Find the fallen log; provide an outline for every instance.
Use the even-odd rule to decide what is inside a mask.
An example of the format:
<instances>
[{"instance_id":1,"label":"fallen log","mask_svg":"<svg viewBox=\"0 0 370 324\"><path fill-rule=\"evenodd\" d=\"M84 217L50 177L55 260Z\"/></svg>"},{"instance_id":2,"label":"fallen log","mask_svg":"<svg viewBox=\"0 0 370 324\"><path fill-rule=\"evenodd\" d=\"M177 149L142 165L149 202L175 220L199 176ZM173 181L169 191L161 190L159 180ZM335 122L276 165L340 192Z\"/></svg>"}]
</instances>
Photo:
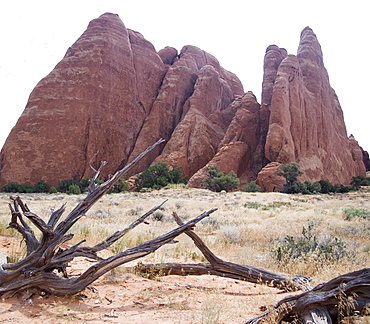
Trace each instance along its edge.
<instances>
[{"instance_id":1,"label":"fallen log","mask_svg":"<svg viewBox=\"0 0 370 324\"><path fill-rule=\"evenodd\" d=\"M309 291L293 296L289 296L281 300L277 304L260 315L246 322L246 324L281 323L313 323L317 324L330 323L340 323L345 317L362 314L370 304L370 268L367 268L339 276L327 282L318 285Z\"/></svg>"},{"instance_id":2,"label":"fallen log","mask_svg":"<svg viewBox=\"0 0 370 324\"><path fill-rule=\"evenodd\" d=\"M126 171L146 154L164 140L160 140L142 153L134 160L122 169L118 171L108 180L97 186L94 181L90 183L88 194L67 216L64 220L60 221L65 209L65 205L51 214L47 222L32 212L19 196L11 197L12 202L9 206L11 213L11 220L9 227L17 230L23 237L27 246L27 254L25 258L15 263L8 263L0 265L0 297L7 297L20 293L25 299L37 293L43 296L50 294L59 295L68 295L73 294L81 290L101 276L112 269L125 263L142 257L155 251L164 244L171 243L179 235L215 211L214 209L203 213L186 223L163 235L105 259L98 256L97 252L107 248L136 226L142 223L150 215L162 206L164 202L143 215L126 228L116 232L98 244L92 247L82 246L84 240L68 248L61 248L73 238L73 234L66 234L78 220L79 221L100 197L109 190L123 176ZM68 275L68 265L75 257L86 257L97 262L76 278ZM41 233L40 237L36 236L30 224L34 225ZM100 167L95 173L93 180L97 177L105 163L103 162Z\"/></svg>"},{"instance_id":3,"label":"fallen log","mask_svg":"<svg viewBox=\"0 0 370 324\"><path fill-rule=\"evenodd\" d=\"M188 228L185 232L192 240L210 264L178 264L174 263L156 264L139 264L136 268L130 270L144 273L162 275L168 275L172 274L183 275L203 275L207 274L239 280L276 287L285 291L294 291L301 290L306 291L311 289L308 277L303 275L286 275L274 273L266 270L250 266L237 264L225 261L219 258L209 249L195 232ZM179 226L185 225L177 214L173 212L173 216Z\"/></svg>"}]
</instances>

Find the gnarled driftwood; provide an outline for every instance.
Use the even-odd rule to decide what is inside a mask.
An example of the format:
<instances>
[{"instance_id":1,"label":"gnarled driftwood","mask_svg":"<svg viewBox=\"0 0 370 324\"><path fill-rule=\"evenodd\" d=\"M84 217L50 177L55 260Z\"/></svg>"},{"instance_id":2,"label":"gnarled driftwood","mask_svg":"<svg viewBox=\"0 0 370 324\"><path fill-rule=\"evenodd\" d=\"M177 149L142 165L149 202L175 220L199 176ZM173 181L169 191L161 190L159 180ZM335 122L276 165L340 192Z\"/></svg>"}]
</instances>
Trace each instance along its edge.
<instances>
[{"instance_id":1,"label":"gnarled driftwood","mask_svg":"<svg viewBox=\"0 0 370 324\"><path fill-rule=\"evenodd\" d=\"M210 264L179 264L175 263L155 264L139 264L136 270L146 273L161 275L203 275L207 274L212 275L231 278L259 284L263 284L278 288L287 291L305 290L310 290L309 278L303 275L297 275L293 276L274 273L266 270L250 266L237 264L225 261L219 258L209 249L195 232L188 228L185 233L192 239L194 243L202 253ZM173 216L179 226L185 225L177 214L173 212Z\"/></svg>"},{"instance_id":2,"label":"gnarled driftwood","mask_svg":"<svg viewBox=\"0 0 370 324\"><path fill-rule=\"evenodd\" d=\"M311 290L295 296L289 296L283 299L270 309L258 316L246 322L246 324L281 323L313 323L317 324L332 323L339 323L345 317L361 313L370 303L370 269L367 268L339 276L325 283L318 285Z\"/></svg>"}]
</instances>

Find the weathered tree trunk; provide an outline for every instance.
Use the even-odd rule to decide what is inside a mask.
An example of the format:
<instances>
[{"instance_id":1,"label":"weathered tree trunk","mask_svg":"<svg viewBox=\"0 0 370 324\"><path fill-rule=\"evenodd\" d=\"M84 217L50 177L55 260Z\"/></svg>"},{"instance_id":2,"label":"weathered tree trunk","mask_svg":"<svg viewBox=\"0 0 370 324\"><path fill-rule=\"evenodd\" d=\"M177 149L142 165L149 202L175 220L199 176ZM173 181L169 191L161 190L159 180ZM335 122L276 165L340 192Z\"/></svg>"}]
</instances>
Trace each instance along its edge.
<instances>
[{"instance_id":1,"label":"weathered tree trunk","mask_svg":"<svg viewBox=\"0 0 370 324\"><path fill-rule=\"evenodd\" d=\"M22 260L16 263L8 263L0 266L0 296L4 297L11 296L17 293L23 293L26 298L34 293L62 295L74 294L84 288L105 273L118 266L146 255L153 252L163 245L172 242L174 238L216 210L216 208L203 213L187 223L161 236L132 248L106 259L100 258L97 253L114 243L130 230L142 222L163 204L155 207L126 228L113 234L105 240L93 247L87 247L81 246L84 241L66 249L61 248L62 244L72 239L73 234L67 234L68 230L92 207L94 203L116 183L130 167L156 146L164 141L160 140L141 154L127 166L113 175L109 180L98 186L94 182L105 163L101 164L100 168L96 170L95 175L89 187L89 191L85 199L76 206L65 219L59 222L62 215L65 210L65 206L52 213L47 223L30 211L27 205L23 203L20 197L11 197L13 204L9 204L12 216L9 226L22 234L27 246L27 256ZM77 278L69 278L67 270L68 263L76 257L86 257L98 261ZM42 233L41 238L37 238L27 220L31 222Z\"/></svg>"},{"instance_id":2,"label":"weathered tree trunk","mask_svg":"<svg viewBox=\"0 0 370 324\"><path fill-rule=\"evenodd\" d=\"M370 304L370 268L366 268L361 270L339 276L325 283L318 285L311 290L295 296L290 296L283 299L272 308L266 311L260 315L246 322L246 324L279 323L313 323L317 324L330 323L339 323L345 317L353 315L357 312L361 312L366 306Z\"/></svg>"},{"instance_id":3,"label":"weathered tree trunk","mask_svg":"<svg viewBox=\"0 0 370 324\"><path fill-rule=\"evenodd\" d=\"M174 263L160 264L140 264L137 270L143 272L160 275L168 275L172 274L183 275L202 275L206 274L213 275L241 280L259 284L263 284L288 291L304 290L305 291L310 289L309 278L303 275L297 275L293 276L278 274L262 269L250 266L242 265L229 262L223 260L214 255L212 251L208 248L196 233L190 229L184 231L192 240L210 264L178 264ZM185 225L177 214L173 213L174 218L179 226Z\"/></svg>"}]
</instances>

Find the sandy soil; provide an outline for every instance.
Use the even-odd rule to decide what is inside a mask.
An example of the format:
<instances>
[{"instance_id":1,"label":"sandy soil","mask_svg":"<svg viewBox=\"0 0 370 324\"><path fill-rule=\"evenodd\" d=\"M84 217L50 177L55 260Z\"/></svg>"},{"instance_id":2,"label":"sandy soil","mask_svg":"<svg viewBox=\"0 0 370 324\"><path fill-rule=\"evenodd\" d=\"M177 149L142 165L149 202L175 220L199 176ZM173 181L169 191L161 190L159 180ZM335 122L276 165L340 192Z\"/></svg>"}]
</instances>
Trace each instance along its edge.
<instances>
[{"instance_id":1,"label":"sandy soil","mask_svg":"<svg viewBox=\"0 0 370 324\"><path fill-rule=\"evenodd\" d=\"M52 323L165 323L178 324L182 323L225 324L243 323L247 320L261 313L263 309L272 305L287 295L276 289L235 280L210 276L196 276L192 277L170 276L158 278L154 280L145 278L116 269L101 278L78 295L70 297L46 297L36 296L31 300L7 299L0 302L0 322L21 323L33 323L37 322ZM310 217L322 217L324 221L333 222L326 217L339 217L338 209L349 203L369 208L370 194L340 196L337 200L336 196L319 199L312 197L300 199L280 194L248 195L244 193L230 194L227 199L220 196L201 193L197 199L201 199L201 206L219 206L224 199L225 216L235 206L240 206L251 201L266 204L275 201L297 203L299 205L294 213L296 220L300 217L305 220ZM268 211L262 211L253 218L254 209L249 209L248 219L252 230L262 216L266 222L272 222L280 217L284 220L283 216L285 209L280 213ZM19 240L6 236L0 236L0 252L10 255L19 248ZM95 207L104 211L103 204L116 209L123 196L110 196ZM183 204L182 211L194 204L194 198L189 194L181 194L176 193L175 197ZM74 275L81 273L92 264L83 258L73 263ZM57 199L54 204L58 205L63 202L58 197L49 196L48 209L42 206L43 200L36 197L30 203L31 207L40 202L40 211L35 210L42 214L44 209L48 212L51 199ZM2 194L2 212L8 220L7 196ZM140 201L141 205L148 201L152 207L157 201L151 196L146 200ZM72 207L77 197L64 197L65 201L72 200ZM138 205L138 201L132 201L130 208ZM177 260L166 260L170 262L182 262L181 258ZM146 259L145 263L159 261ZM100 223L102 218L96 218ZM162 201L161 195L157 200ZM219 208L222 216L223 209ZM290 219L289 226L293 223Z\"/></svg>"},{"instance_id":2,"label":"sandy soil","mask_svg":"<svg viewBox=\"0 0 370 324\"><path fill-rule=\"evenodd\" d=\"M280 300L285 295L276 289L233 280L211 276L196 276L192 277L172 276L164 277L152 280L117 270L104 276L79 294L73 297L37 296L29 300L22 300L15 298L3 300L0 304L0 322L21 323L34 323L39 320L45 323L67 323L71 322L84 323L184 323L243 323L248 319L260 313L261 309ZM14 240L8 237L2 237L0 241L1 251L11 251ZM73 266L76 274L90 264L85 260L77 260Z\"/></svg>"}]
</instances>

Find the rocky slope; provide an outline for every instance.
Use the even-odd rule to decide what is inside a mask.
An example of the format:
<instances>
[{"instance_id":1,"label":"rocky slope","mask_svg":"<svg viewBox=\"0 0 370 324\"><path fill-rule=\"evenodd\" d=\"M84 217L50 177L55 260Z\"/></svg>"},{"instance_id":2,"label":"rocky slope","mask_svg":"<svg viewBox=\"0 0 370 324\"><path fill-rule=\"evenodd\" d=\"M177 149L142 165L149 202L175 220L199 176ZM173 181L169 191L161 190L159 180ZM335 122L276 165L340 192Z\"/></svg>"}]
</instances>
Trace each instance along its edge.
<instances>
[{"instance_id":1,"label":"rocky slope","mask_svg":"<svg viewBox=\"0 0 370 324\"><path fill-rule=\"evenodd\" d=\"M53 71L38 83L29 98L26 108L8 137L0 154L0 185L13 181L20 183L34 183L41 179L53 185L62 179L72 178L78 181L92 176L91 165L95 167L103 160L109 161L101 176L107 177L161 137L167 140L164 144L141 161L130 174L138 173L157 161L167 161L174 167L180 167L190 178L190 186L201 186L208 165L218 165L222 171L236 171L243 184L255 179L267 190L277 189L268 184L278 181L270 171L280 163L297 162L301 164L305 180L325 179L335 183L349 184L352 176L365 174L366 155L355 140L347 137L342 111L325 69L321 50L315 34L308 27L303 30L297 56L288 55L285 50L273 45L268 47L265 55L261 105L251 92L244 93L242 84L235 75L221 67L216 58L194 46L184 46L180 53L174 48L167 47L158 52L142 35L126 28L117 15L107 13L92 21L84 33L68 50L62 61L57 64Z\"/></svg>"}]
</instances>

